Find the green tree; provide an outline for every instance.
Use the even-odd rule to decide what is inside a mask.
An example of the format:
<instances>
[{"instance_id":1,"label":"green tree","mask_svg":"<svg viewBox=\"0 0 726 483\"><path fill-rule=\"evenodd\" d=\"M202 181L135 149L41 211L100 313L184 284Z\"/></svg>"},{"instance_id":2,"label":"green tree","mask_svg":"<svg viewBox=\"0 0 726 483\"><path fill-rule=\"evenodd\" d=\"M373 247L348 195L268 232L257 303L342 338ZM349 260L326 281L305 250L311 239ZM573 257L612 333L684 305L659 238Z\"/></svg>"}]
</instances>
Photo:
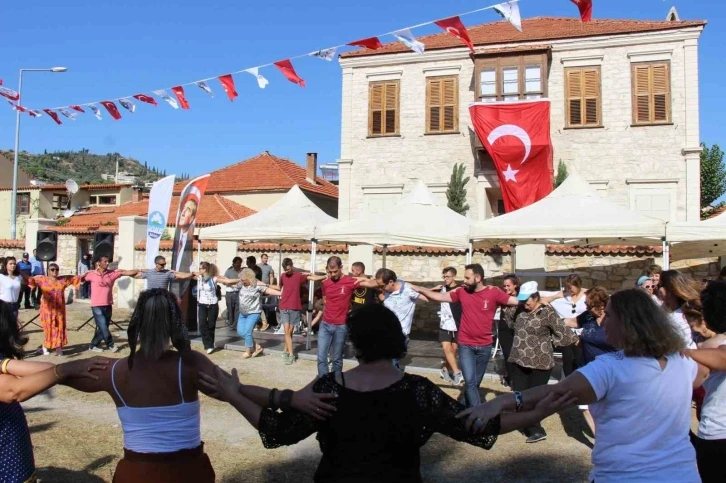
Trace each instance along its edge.
<instances>
[{"instance_id":1,"label":"green tree","mask_svg":"<svg viewBox=\"0 0 726 483\"><path fill-rule=\"evenodd\" d=\"M554 181L554 189L558 188L565 180L567 178L568 174L567 168L564 162L560 159L558 163L557 172Z\"/></svg>"},{"instance_id":2,"label":"green tree","mask_svg":"<svg viewBox=\"0 0 726 483\"><path fill-rule=\"evenodd\" d=\"M447 186L447 190L446 194L448 202L447 206L452 210L462 215L466 214L470 208L466 201L467 192L466 185L469 181L470 177L465 177L465 167L463 163L459 164L455 164L453 168L450 180Z\"/></svg>"},{"instance_id":3,"label":"green tree","mask_svg":"<svg viewBox=\"0 0 726 483\"><path fill-rule=\"evenodd\" d=\"M704 143L700 143L703 149L700 155L701 206L702 209L707 207L726 192L726 169L723 164L723 159L724 153L717 144L713 144L709 149Z\"/></svg>"}]
</instances>

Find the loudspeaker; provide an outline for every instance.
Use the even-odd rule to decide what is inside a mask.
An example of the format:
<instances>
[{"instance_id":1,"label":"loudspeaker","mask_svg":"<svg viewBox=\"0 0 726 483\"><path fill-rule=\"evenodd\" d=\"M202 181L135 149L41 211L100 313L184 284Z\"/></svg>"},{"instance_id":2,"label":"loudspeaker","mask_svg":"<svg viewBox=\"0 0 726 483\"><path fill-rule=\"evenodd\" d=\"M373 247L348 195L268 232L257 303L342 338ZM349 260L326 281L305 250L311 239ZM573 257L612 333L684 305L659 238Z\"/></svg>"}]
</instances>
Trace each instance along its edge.
<instances>
[{"instance_id":1,"label":"loudspeaker","mask_svg":"<svg viewBox=\"0 0 726 483\"><path fill-rule=\"evenodd\" d=\"M111 232L97 232L94 234L93 255L94 260L97 260L102 257L108 257L109 261L113 261L114 247L114 242L115 234Z\"/></svg>"},{"instance_id":2,"label":"loudspeaker","mask_svg":"<svg viewBox=\"0 0 726 483\"><path fill-rule=\"evenodd\" d=\"M36 239L36 260L49 262L56 261L57 253L57 232L53 231L38 231Z\"/></svg>"}]
</instances>

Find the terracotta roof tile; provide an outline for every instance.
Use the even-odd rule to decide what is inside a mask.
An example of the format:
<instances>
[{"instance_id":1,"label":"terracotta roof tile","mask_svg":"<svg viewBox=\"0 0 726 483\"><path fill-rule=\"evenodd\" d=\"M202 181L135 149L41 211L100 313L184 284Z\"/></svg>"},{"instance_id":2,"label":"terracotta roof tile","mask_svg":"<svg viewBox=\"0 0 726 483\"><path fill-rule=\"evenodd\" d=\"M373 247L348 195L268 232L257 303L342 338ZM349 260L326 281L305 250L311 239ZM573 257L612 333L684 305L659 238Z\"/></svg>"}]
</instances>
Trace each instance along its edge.
<instances>
[{"instance_id":1,"label":"terracotta roof tile","mask_svg":"<svg viewBox=\"0 0 726 483\"><path fill-rule=\"evenodd\" d=\"M35 190L44 191L66 191L66 187L65 184L48 184L44 185L34 185L18 187L17 191L31 191ZM91 191L96 190L118 189L132 187L134 184L89 184L85 185L80 185L78 189ZM13 188L4 186L0 187L0 191L11 191Z\"/></svg>"},{"instance_id":2,"label":"terracotta roof tile","mask_svg":"<svg viewBox=\"0 0 726 483\"><path fill-rule=\"evenodd\" d=\"M662 246L631 246L607 245L587 247L583 247L563 245L547 245L546 250L547 254L554 255L616 255L647 256L662 253Z\"/></svg>"},{"instance_id":3,"label":"terracotta roof tile","mask_svg":"<svg viewBox=\"0 0 726 483\"><path fill-rule=\"evenodd\" d=\"M267 152L212 172L206 190L206 194L239 192L287 191L297 183L302 190L338 199L338 187L320 177L315 177L316 185L307 181L305 168L287 159L277 157ZM174 193L179 195L188 181L181 181L175 184Z\"/></svg>"},{"instance_id":4,"label":"terracotta roof tile","mask_svg":"<svg viewBox=\"0 0 726 483\"><path fill-rule=\"evenodd\" d=\"M15 239L17 240L9 239L0 239L0 249L25 249L25 239Z\"/></svg>"},{"instance_id":5,"label":"terracotta roof tile","mask_svg":"<svg viewBox=\"0 0 726 483\"><path fill-rule=\"evenodd\" d=\"M467 28L472 42L476 46L500 44L515 42L528 42L589 37L607 35L651 32L701 26L705 25L706 21L660 21L613 19L599 19L586 23L581 22L579 18L553 17L536 17L522 20L522 32L517 31L508 21L501 21L476 25ZM424 36L417 39L425 44L426 51L454 48L466 48L460 40L445 32ZM361 57L393 53L410 52L408 48L399 42L391 42L376 50L357 50L341 54L341 58Z\"/></svg>"},{"instance_id":6,"label":"terracotta roof tile","mask_svg":"<svg viewBox=\"0 0 726 483\"><path fill-rule=\"evenodd\" d=\"M708 215L706 219L709 219L714 218L726 212L726 205L723 205L711 211Z\"/></svg>"}]
</instances>

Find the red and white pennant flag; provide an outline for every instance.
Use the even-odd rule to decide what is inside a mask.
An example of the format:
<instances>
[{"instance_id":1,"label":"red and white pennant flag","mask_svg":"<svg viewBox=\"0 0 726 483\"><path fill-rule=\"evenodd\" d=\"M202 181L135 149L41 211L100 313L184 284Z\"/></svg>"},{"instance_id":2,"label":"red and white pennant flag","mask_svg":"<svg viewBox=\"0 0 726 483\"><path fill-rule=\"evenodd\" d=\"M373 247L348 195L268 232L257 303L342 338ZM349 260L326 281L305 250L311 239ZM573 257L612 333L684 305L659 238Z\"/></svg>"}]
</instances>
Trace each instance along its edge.
<instances>
[{"instance_id":1,"label":"red and white pennant flag","mask_svg":"<svg viewBox=\"0 0 726 483\"><path fill-rule=\"evenodd\" d=\"M282 61L274 62L274 64L283 74L290 82L300 85L300 87L305 87L305 81L298 76L290 60L287 59Z\"/></svg>"},{"instance_id":2,"label":"red and white pennant flag","mask_svg":"<svg viewBox=\"0 0 726 483\"><path fill-rule=\"evenodd\" d=\"M176 86L171 88L173 93L174 93L180 104L182 108L183 109L187 110L191 107L190 106L185 96L183 87L181 86Z\"/></svg>"},{"instance_id":3,"label":"red and white pennant flag","mask_svg":"<svg viewBox=\"0 0 726 483\"><path fill-rule=\"evenodd\" d=\"M466 44L472 52L474 52L474 48L469 36L466 28L457 15L446 19L433 22L438 26L452 35L456 37Z\"/></svg>"},{"instance_id":4,"label":"red and white pennant flag","mask_svg":"<svg viewBox=\"0 0 726 483\"><path fill-rule=\"evenodd\" d=\"M592 0L571 0L578 8L581 18L582 22L590 22L592 18Z\"/></svg>"}]
</instances>

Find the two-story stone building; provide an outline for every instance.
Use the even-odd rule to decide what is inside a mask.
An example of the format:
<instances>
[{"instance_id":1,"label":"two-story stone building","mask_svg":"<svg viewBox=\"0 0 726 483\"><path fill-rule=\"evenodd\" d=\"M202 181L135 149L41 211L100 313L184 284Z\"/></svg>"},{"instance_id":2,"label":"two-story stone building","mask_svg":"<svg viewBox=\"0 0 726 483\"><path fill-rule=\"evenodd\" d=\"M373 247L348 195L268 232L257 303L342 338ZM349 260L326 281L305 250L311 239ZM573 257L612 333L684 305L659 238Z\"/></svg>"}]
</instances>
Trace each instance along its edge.
<instances>
[{"instance_id":1,"label":"two-story stone building","mask_svg":"<svg viewBox=\"0 0 726 483\"><path fill-rule=\"evenodd\" d=\"M541 17L523 20L521 33L504 20L468 28L475 51L473 55L457 38L445 33L418 38L427 48L422 56L395 42L378 49L350 52L342 55L342 134L339 167L339 220L356 218L367 212L376 212L408 192L419 178L445 203L445 190L454 164L463 162L471 178L468 188L469 217L479 220L503 213L499 183L490 157L472 130L468 107L471 102L497 102L548 97L551 102L551 131L555 167L560 160L587 179L602 194L636 211L667 220L698 220L700 213L698 43L705 21L596 20L584 24L579 19Z\"/></svg>"}]
</instances>

